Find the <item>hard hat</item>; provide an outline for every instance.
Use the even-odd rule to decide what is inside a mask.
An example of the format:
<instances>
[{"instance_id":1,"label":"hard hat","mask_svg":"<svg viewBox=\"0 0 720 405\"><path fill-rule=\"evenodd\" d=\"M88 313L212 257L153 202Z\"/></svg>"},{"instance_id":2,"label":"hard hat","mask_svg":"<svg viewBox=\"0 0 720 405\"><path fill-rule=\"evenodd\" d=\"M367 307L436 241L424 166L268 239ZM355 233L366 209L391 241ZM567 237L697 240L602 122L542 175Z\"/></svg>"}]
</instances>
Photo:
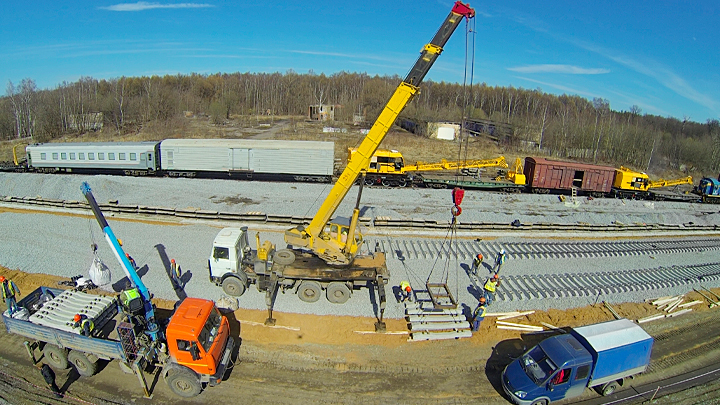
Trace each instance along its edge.
<instances>
[{"instance_id":1,"label":"hard hat","mask_svg":"<svg viewBox=\"0 0 720 405\"><path fill-rule=\"evenodd\" d=\"M478 259L479 258L483 258L483 256L480 252L479 254L477 254Z\"/></svg>"},{"instance_id":2,"label":"hard hat","mask_svg":"<svg viewBox=\"0 0 720 405\"><path fill-rule=\"evenodd\" d=\"M486 298L484 297L480 297L479 301L480 303L484 303L486 302Z\"/></svg>"},{"instance_id":3,"label":"hard hat","mask_svg":"<svg viewBox=\"0 0 720 405\"><path fill-rule=\"evenodd\" d=\"M410 291L412 290L410 286L408 286L410 285L406 286L405 290L408 292L412 292Z\"/></svg>"},{"instance_id":4,"label":"hard hat","mask_svg":"<svg viewBox=\"0 0 720 405\"><path fill-rule=\"evenodd\" d=\"M504 255L506 253L504 249L501 249L500 252L501 255Z\"/></svg>"},{"instance_id":5,"label":"hard hat","mask_svg":"<svg viewBox=\"0 0 720 405\"><path fill-rule=\"evenodd\" d=\"M493 279L499 279L499 275L498 274L494 274Z\"/></svg>"},{"instance_id":6,"label":"hard hat","mask_svg":"<svg viewBox=\"0 0 720 405\"><path fill-rule=\"evenodd\" d=\"M4 276L0 276L0 282L2 282L6 281L6 278Z\"/></svg>"},{"instance_id":7,"label":"hard hat","mask_svg":"<svg viewBox=\"0 0 720 405\"><path fill-rule=\"evenodd\" d=\"M175 263L175 259L171 259L171 263Z\"/></svg>"},{"instance_id":8,"label":"hard hat","mask_svg":"<svg viewBox=\"0 0 720 405\"><path fill-rule=\"evenodd\" d=\"M123 244L122 240L119 238L117 240L119 245L122 246Z\"/></svg>"},{"instance_id":9,"label":"hard hat","mask_svg":"<svg viewBox=\"0 0 720 405\"><path fill-rule=\"evenodd\" d=\"M81 320L81 316L78 314L76 314L73 319L76 323L77 322Z\"/></svg>"},{"instance_id":10,"label":"hard hat","mask_svg":"<svg viewBox=\"0 0 720 405\"><path fill-rule=\"evenodd\" d=\"M130 257L128 253L125 253L125 255L128 259Z\"/></svg>"}]
</instances>

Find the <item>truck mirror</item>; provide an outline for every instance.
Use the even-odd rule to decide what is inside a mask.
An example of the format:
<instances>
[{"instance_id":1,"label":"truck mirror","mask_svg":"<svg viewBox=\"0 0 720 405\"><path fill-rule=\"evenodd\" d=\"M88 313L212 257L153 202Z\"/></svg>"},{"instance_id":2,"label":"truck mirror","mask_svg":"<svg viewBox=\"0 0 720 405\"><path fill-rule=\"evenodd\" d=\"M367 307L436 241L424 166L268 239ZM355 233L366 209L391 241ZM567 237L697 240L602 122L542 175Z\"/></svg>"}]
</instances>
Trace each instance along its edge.
<instances>
[{"instance_id":1,"label":"truck mirror","mask_svg":"<svg viewBox=\"0 0 720 405\"><path fill-rule=\"evenodd\" d=\"M554 385L552 381L550 381L549 383L548 381L547 388L549 391L553 391L554 389Z\"/></svg>"}]
</instances>

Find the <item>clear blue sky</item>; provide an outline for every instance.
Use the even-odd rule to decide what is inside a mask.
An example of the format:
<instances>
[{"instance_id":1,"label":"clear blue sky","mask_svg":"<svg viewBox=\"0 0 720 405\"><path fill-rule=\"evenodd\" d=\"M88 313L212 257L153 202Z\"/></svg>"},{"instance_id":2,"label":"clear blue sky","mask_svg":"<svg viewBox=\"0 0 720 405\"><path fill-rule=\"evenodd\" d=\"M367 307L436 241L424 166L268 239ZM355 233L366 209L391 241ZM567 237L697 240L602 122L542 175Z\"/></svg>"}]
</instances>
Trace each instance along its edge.
<instances>
[{"instance_id":1,"label":"clear blue sky","mask_svg":"<svg viewBox=\"0 0 720 405\"><path fill-rule=\"evenodd\" d=\"M125 2L119 0L31 1L3 1L0 16L0 78L3 94L9 80L17 84L24 78L32 78L40 88L50 88L85 75L100 79L127 76L229 72L315 72L329 75L341 71L404 76L415 61L422 46L429 41L451 9L454 1L366 0L248 2L208 0ZM720 118L720 30L720 0L672 1L591 1L565 0L535 1L504 0L469 3L477 10L476 22L474 83L542 90L554 94L574 94L590 99L600 97L609 100L612 110L628 110L635 104L645 113L703 122ZM465 54L465 28L462 24L427 77L435 81L463 82Z\"/></svg>"}]
</instances>

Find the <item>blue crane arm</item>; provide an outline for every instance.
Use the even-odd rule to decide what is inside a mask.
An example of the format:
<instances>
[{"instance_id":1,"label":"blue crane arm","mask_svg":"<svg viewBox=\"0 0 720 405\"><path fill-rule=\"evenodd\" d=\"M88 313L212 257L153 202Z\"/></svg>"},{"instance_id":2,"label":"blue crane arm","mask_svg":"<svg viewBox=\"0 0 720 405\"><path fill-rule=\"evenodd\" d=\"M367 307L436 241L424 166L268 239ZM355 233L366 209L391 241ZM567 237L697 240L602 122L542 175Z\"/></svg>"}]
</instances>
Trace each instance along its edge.
<instances>
[{"instance_id":1,"label":"blue crane arm","mask_svg":"<svg viewBox=\"0 0 720 405\"><path fill-rule=\"evenodd\" d=\"M81 190L88 202L95 217L99 224L110 247L133 286L138 289L143 298L145 313L145 317L148 322L148 329L154 341L157 337L157 326L155 322L154 308L151 301L151 297L149 292L126 255L113 231L112 231L93 195L90 187L87 182L83 182L81 186Z\"/></svg>"}]
</instances>

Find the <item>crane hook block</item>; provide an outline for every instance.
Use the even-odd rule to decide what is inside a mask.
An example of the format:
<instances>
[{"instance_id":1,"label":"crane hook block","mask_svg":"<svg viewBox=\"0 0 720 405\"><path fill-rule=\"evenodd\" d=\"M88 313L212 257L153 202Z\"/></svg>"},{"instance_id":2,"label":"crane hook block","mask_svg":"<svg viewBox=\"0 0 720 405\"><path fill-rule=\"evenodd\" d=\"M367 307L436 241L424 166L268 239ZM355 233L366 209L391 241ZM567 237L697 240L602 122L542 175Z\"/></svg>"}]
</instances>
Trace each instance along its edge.
<instances>
[{"instance_id":1,"label":"crane hook block","mask_svg":"<svg viewBox=\"0 0 720 405\"><path fill-rule=\"evenodd\" d=\"M475 15L475 9L471 8L469 4L462 3L461 1L456 1L453 7L452 11L453 13L461 15L469 19L469 18L473 18Z\"/></svg>"},{"instance_id":2,"label":"crane hook block","mask_svg":"<svg viewBox=\"0 0 720 405\"><path fill-rule=\"evenodd\" d=\"M453 201L454 205L459 206L460 206L464 197L464 191L466 191L460 188L456 187L455 187L452 192Z\"/></svg>"}]
</instances>

